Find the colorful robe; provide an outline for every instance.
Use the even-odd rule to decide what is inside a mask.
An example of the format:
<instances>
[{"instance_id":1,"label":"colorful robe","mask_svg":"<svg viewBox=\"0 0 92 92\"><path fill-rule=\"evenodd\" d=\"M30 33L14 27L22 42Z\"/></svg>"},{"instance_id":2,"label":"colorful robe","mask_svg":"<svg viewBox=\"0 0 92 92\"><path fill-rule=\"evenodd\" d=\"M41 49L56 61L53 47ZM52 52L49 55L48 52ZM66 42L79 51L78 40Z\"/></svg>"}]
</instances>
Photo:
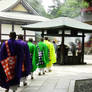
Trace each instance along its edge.
<instances>
[{"instance_id":1,"label":"colorful robe","mask_svg":"<svg viewBox=\"0 0 92 92\"><path fill-rule=\"evenodd\" d=\"M46 44L43 43L45 42L40 41L37 46L38 50L38 58L39 56L38 62L39 60L38 66L39 68L43 68L47 66L45 65L49 62L48 55L48 49L46 45Z\"/></svg>"},{"instance_id":2,"label":"colorful robe","mask_svg":"<svg viewBox=\"0 0 92 92\"><path fill-rule=\"evenodd\" d=\"M30 73L31 68L32 70L32 61L30 57L30 54L28 44L22 40L18 40L16 41L20 42L24 49L24 58L22 68L22 76L26 76L25 77L29 75Z\"/></svg>"},{"instance_id":3,"label":"colorful robe","mask_svg":"<svg viewBox=\"0 0 92 92\"><path fill-rule=\"evenodd\" d=\"M48 47L49 59L49 63L47 64L47 68L50 68L53 64L54 63L56 62L56 57L54 45L50 42L46 40L44 42L47 46Z\"/></svg>"},{"instance_id":4,"label":"colorful robe","mask_svg":"<svg viewBox=\"0 0 92 92\"><path fill-rule=\"evenodd\" d=\"M36 45L30 42L28 42L29 52L30 50L30 55L32 62L32 69L29 71L33 72L37 69L37 65L38 61L37 56L38 58L37 54L37 50Z\"/></svg>"},{"instance_id":5,"label":"colorful robe","mask_svg":"<svg viewBox=\"0 0 92 92\"><path fill-rule=\"evenodd\" d=\"M14 73L15 71L15 75L13 79L7 82L6 83L7 76L6 78L5 72L1 64L1 62L0 65L0 86L7 89L11 86L16 85L20 83L20 79L22 76L22 64L24 57L24 53L23 46L20 44L21 43L13 39L9 39L11 40L8 40L8 45L10 50L11 56L16 56L16 63L14 71L15 69ZM5 41L1 47L0 51L0 63L1 61L7 58L8 56L6 49Z\"/></svg>"}]
</instances>

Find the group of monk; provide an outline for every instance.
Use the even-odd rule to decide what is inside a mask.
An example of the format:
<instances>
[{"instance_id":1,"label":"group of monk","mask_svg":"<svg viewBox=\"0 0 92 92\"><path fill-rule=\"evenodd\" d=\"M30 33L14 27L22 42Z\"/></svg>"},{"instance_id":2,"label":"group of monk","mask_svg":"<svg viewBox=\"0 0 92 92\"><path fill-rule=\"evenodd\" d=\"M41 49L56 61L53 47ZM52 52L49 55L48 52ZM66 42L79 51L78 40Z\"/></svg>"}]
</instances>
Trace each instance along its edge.
<instances>
[{"instance_id":1,"label":"group of monk","mask_svg":"<svg viewBox=\"0 0 92 92\"><path fill-rule=\"evenodd\" d=\"M18 35L18 37L17 37L15 32L10 32L10 36L9 34L10 39L7 41L3 42L3 43L0 49L0 85L1 87L6 89L5 92L9 92L9 89L11 89L14 91L12 92L16 92L17 88L19 87L21 79L23 82L24 87L26 84L27 86L27 82L26 80L28 75L31 75L31 79L34 79L34 75L33 74L35 70L36 72L37 68L39 69L38 76L43 75L47 72L51 72L52 71L52 67L53 63L57 62L56 61L56 57L55 50L53 43L49 41L48 37L42 38L41 37L40 41L36 44L33 43L33 39L31 37L28 42L24 41L23 39L23 35Z\"/></svg>"}]
</instances>

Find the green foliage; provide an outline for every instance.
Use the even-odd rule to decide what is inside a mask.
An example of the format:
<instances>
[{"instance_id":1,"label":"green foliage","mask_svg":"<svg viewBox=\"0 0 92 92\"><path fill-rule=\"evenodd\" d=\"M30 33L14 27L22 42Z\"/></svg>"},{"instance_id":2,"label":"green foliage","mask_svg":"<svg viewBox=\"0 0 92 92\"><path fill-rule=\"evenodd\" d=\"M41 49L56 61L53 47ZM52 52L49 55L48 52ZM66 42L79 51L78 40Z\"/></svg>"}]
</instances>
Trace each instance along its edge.
<instances>
[{"instance_id":1,"label":"green foliage","mask_svg":"<svg viewBox=\"0 0 92 92\"><path fill-rule=\"evenodd\" d=\"M80 13L80 4L75 0L67 0L65 4L64 2L64 5L61 6L57 13L57 17L60 16L74 17L79 15Z\"/></svg>"},{"instance_id":2,"label":"green foliage","mask_svg":"<svg viewBox=\"0 0 92 92\"><path fill-rule=\"evenodd\" d=\"M80 16L80 10L83 8L88 7L88 3L83 0L65 0L65 2L63 3L60 2L60 0L53 0L54 6L50 6L49 8L49 12L47 14L44 8L41 3L41 0L27 0L28 2L32 7L34 9L39 13L39 15L50 18L54 18L62 16L71 17L73 18L78 16L79 14Z\"/></svg>"},{"instance_id":3,"label":"green foliage","mask_svg":"<svg viewBox=\"0 0 92 92\"><path fill-rule=\"evenodd\" d=\"M53 8L50 14L54 16L55 17L65 16L68 17L73 17L71 18L78 16L80 13L81 8L83 8L88 7L88 3L82 0L65 0L67 1L63 4L60 4L62 5L57 8Z\"/></svg>"},{"instance_id":4,"label":"green foliage","mask_svg":"<svg viewBox=\"0 0 92 92\"><path fill-rule=\"evenodd\" d=\"M82 9L83 8L86 8L90 5L85 1L84 0L81 4Z\"/></svg>"},{"instance_id":5,"label":"green foliage","mask_svg":"<svg viewBox=\"0 0 92 92\"><path fill-rule=\"evenodd\" d=\"M36 13L37 11L39 15L47 17L47 14L40 1L41 0L27 0L28 2L35 11L36 9Z\"/></svg>"}]
</instances>

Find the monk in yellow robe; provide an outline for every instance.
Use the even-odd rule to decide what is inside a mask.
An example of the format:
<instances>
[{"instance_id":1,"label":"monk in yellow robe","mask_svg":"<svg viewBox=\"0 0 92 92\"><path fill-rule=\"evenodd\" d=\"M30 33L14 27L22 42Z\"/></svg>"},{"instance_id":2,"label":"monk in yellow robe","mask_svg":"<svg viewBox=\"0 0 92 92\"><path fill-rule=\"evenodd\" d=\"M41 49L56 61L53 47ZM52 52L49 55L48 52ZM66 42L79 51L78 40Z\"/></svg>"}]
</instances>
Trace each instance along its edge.
<instances>
[{"instance_id":1,"label":"monk in yellow robe","mask_svg":"<svg viewBox=\"0 0 92 92\"><path fill-rule=\"evenodd\" d=\"M48 49L48 52L49 56L48 54L49 58L49 62L46 66L49 72L53 71L51 69L51 68L54 62L55 63L56 62L56 58L55 49L53 43L52 43L48 41L48 37L45 37L44 43L47 45Z\"/></svg>"}]
</instances>

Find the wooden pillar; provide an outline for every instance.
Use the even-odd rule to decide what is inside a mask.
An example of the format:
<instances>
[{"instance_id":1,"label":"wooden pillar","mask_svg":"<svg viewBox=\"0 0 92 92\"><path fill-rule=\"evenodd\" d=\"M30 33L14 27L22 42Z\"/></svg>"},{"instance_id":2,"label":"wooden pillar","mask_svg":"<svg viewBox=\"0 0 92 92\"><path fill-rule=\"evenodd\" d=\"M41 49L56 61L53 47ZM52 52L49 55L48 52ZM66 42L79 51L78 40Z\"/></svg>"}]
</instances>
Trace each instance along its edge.
<instances>
[{"instance_id":1,"label":"wooden pillar","mask_svg":"<svg viewBox=\"0 0 92 92\"><path fill-rule=\"evenodd\" d=\"M37 33L35 31L35 40L37 43Z\"/></svg>"},{"instance_id":2,"label":"wooden pillar","mask_svg":"<svg viewBox=\"0 0 92 92\"><path fill-rule=\"evenodd\" d=\"M0 25L0 44L1 42L1 30L2 32L1 27L1 22Z\"/></svg>"},{"instance_id":3,"label":"wooden pillar","mask_svg":"<svg viewBox=\"0 0 92 92\"><path fill-rule=\"evenodd\" d=\"M60 64L64 64L64 29L62 32L62 37L61 41L62 39L61 45L60 49L61 47L61 52L60 55L61 53L60 57L61 55L60 60Z\"/></svg>"},{"instance_id":4,"label":"wooden pillar","mask_svg":"<svg viewBox=\"0 0 92 92\"><path fill-rule=\"evenodd\" d=\"M62 43L64 46L64 29L62 32Z\"/></svg>"},{"instance_id":5,"label":"wooden pillar","mask_svg":"<svg viewBox=\"0 0 92 92\"><path fill-rule=\"evenodd\" d=\"M83 31L82 36L82 58L81 63L84 64L84 43L85 37L84 39L85 36Z\"/></svg>"},{"instance_id":6,"label":"wooden pillar","mask_svg":"<svg viewBox=\"0 0 92 92\"><path fill-rule=\"evenodd\" d=\"M14 24L12 24L12 32L14 32Z\"/></svg>"},{"instance_id":7,"label":"wooden pillar","mask_svg":"<svg viewBox=\"0 0 92 92\"><path fill-rule=\"evenodd\" d=\"M2 33L2 26L0 22L0 47L1 49L2 41L1 37Z\"/></svg>"},{"instance_id":8,"label":"wooden pillar","mask_svg":"<svg viewBox=\"0 0 92 92\"><path fill-rule=\"evenodd\" d=\"M26 30L24 30L24 41L26 41Z\"/></svg>"},{"instance_id":9,"label":"wooden pillar","mask_svg":"<svg viewBox=\"0 0 92 92\"><path fill-rule=\"evenodd\" d=\"M41 36L43 39L44 35L44 31L43 30Z\"/></svg>"}]
</instances>

